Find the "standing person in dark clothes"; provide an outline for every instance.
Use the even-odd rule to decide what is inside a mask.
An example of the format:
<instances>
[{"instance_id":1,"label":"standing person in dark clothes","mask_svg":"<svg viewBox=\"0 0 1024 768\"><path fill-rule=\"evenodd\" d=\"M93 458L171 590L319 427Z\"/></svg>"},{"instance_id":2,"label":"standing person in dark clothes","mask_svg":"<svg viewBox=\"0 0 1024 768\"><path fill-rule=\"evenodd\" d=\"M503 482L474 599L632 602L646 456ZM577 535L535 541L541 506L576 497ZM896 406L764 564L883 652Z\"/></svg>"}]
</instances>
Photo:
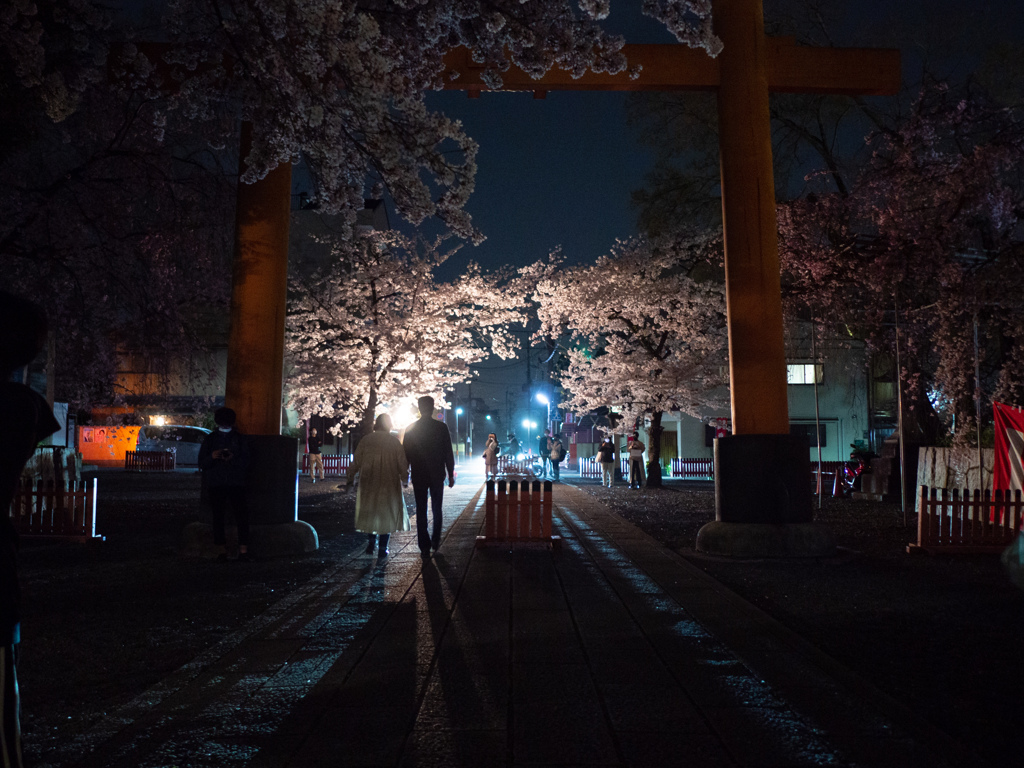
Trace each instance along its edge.
<instances>
[{"instance_id":1,"label":"standing person in dark clothes","mask_svg":"<svg viewBox=\"0 0 1024 768\"><path fill-rule=\"evenodd\" d=\"M537 437L538 447L538 456L541 462L541 479L551 476L551 462L550 458L551 444L551 434L550 429L545 429L543 434Z\"/></svg>"},{"instance_id":2,"label":"standing person in dark clothes","mask_svg":"<svg viewBox=\"0 0 1024 768\"><path fill-rule=\"evenodd\" d=\"M11 380L15 371L29 364L41 350L47 336L47 324L44 312L38 305L0 290L0 422L4 436L0 443L0 586L0 723L0 765L19 768L23 765L20 726L20 701L16 665L20 635L20 592L17 577L17 533L8 514L23 468L39 442L61 428L46 400L27 386Z\"/></svg>"},{"instance_id":3,"label":"standing person in dark clothes","mask_svg":"<svg viewBox=\"0 0 1024 768\"><path fill-rule=\"evenodd\" d=\"M198 463L202 471L212 510L214 537L214 543L222 549L217 559L223 561L228 559L226 548L225 521L226 507L230 505L236 522L238 534L238 560L247 561L253 558L248 551L249 535L249 515L246 497L246 482L250 456L247 438L235 429L236 415L231 408L218 408L213 415L218 428L205 439L200 449Z\"/></svg>"},{"instance_id":4,"label":"standing person in dark clothes","mask_svg":"<svg viewBox=\"0 0 1024 768\"><path fill-rule=\"evenodd\" d=\"M320 479L324 481L325 475L321 452L321 448L322 442L318 435L316 428L312 428L307 439L307 451L309 458L309 469L312 482L315 484L317 477L317 470L319 470Z\"/></svg>"},{"instance_id":5,"label":"standing person in dark clothes","mask_svg":"<svg viewBox=\"0 0 1024 768\"><path fill-rule=\"evenodd\" d=\"M449 489L454 486L454 456L450 431L446 424L432 418L434 407L433 397L425 396L418 399L420 419L406 430L403 443L411 469L411 477L416 505L417 533L420 551L423 556L429 556L431 547L436 551L439 547L442 527L442 506L445 476L447 475ZM433 518L432 532L428 535L427 524L427 499L429 493Z\"/></svg>"},{"instance_id":6,"label":"standing person in dark clothes","mask_svg":"<svg viewBox=\"0 0 1024 768\"><path fill-rule=\"evenodd\" d=\"M602 485L609 488L613 486L615 462L615 446L607 436L597 449L597 457L602 469Z\"/></svg>"}]
</instances>

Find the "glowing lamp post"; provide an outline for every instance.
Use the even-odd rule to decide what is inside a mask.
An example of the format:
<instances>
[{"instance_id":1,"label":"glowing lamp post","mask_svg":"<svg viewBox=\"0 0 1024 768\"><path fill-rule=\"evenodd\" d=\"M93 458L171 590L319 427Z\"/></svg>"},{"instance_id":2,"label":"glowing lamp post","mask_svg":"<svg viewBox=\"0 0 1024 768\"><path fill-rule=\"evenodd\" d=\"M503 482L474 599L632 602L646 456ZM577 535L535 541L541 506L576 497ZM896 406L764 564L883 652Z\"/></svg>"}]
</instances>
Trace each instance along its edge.
<instances>
[{"instance_id":1,"label":"glowing lamp post","mask_svg":"<svg viewBox=\"0 0 1024 768\"><path fill-rule=\"evenodd\" d=\"M525 420L522 423L523 427L527 429L527 446L531 446L530 435L531 437L531 429L535 429L537 425L535 421ZM528 449L532 452L532 446Z\"/></svg>"},{"instance_id":2,"label":"glowing lamp post","mask_svg":"<svg viewBox=\"0 0 1024 768\"><path fill-rule=\"evenodd\" d=\"M460 446L458 420L459 415L462 414L463 410L460 406L455 409L456 427L456 442L457 446ZM457 450L457 454L459 453Z\"/></svg>"},{"instance_id":3,"label":"glowing lamp post","mask_svg":"<svg viewBox=\"0 0 1024 768\"><path fill-rule=\"evenodd\" d=\"M537 401L547 406L547 428L553 432L551 421L550 400L546 395L542 393L538 393L536 396Z\"/></svg>"}]
</instances>

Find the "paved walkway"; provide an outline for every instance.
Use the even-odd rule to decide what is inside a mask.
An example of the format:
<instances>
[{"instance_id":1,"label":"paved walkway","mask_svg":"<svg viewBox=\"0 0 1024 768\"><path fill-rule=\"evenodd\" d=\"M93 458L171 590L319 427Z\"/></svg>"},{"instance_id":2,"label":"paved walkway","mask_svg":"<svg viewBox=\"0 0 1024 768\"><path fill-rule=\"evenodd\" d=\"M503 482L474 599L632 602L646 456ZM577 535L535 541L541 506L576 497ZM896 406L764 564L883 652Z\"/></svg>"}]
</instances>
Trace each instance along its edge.
<instances>
[{"instance_id":1,"label":"paved walkway","mask_svg":"<svg viewBox=\"0 0 1024 768\"><path fill-rule=\"evenodd\" d=\"M534 546L474 549L483 521L482 487L464 481L445 494L448 514L443 545L431 561L421 561L412 533L393 536L391 557L382 563L358 554L288 595L276 605L50 759L49 765L112 766L625 766L900 766L978 765L955 744L581 491L568 485L555 485L555 531L565 539L561 552Z\"/></svg>"}]
</instances>

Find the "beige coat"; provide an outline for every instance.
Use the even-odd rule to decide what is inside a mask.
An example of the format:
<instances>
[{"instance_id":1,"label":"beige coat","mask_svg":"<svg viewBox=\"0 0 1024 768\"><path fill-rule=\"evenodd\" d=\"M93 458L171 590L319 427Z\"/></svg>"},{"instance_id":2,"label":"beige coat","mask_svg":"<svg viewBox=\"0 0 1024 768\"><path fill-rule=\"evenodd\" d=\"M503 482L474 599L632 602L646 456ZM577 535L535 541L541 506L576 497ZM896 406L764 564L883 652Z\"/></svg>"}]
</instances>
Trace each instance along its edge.
<instances>
[{"instance_id":1,"label":"beige coat","mask_svg":"<svg viewBox=\"0 0 1024 768\"><path fill-rule=\"evenodd\" d=\"M409 465L402 445L396 437L385 431L374 431L359 442L348 472L349 484L358 476L355 522L356 530L367 533L387 534L396 531L409 531L410 527L403 495L403 483L407 481Z\"/></svg>"}]
</instances>

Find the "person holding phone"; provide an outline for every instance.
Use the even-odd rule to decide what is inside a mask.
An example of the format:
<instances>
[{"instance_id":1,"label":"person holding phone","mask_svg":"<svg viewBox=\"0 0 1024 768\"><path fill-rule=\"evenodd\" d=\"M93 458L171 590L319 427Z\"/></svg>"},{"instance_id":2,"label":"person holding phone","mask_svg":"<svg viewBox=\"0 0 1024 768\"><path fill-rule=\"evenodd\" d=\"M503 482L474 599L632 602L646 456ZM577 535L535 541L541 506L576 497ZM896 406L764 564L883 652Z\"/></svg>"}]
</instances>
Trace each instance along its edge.
<instances>
[{"instance_id":1,"label":"person holding phone","mask_svg":"<svg viewBox=\"0 0 1024 768\"><path fill-rule=\"evenodd\" d=\"M249 514L246 496L246 482L249 463L249 450L247 438L235 429L236 415L234 410L226 407L217 409L214 414L214 420L217 427L204 441L200 449L198 462L212 510L214 542L221 550L217 559L223 561L228 560L225 530L226 510L230 506L237 525L238 537L238 561L247 561L253 558L248 551L249 537Z\"/></svg>"}]
</instances>

